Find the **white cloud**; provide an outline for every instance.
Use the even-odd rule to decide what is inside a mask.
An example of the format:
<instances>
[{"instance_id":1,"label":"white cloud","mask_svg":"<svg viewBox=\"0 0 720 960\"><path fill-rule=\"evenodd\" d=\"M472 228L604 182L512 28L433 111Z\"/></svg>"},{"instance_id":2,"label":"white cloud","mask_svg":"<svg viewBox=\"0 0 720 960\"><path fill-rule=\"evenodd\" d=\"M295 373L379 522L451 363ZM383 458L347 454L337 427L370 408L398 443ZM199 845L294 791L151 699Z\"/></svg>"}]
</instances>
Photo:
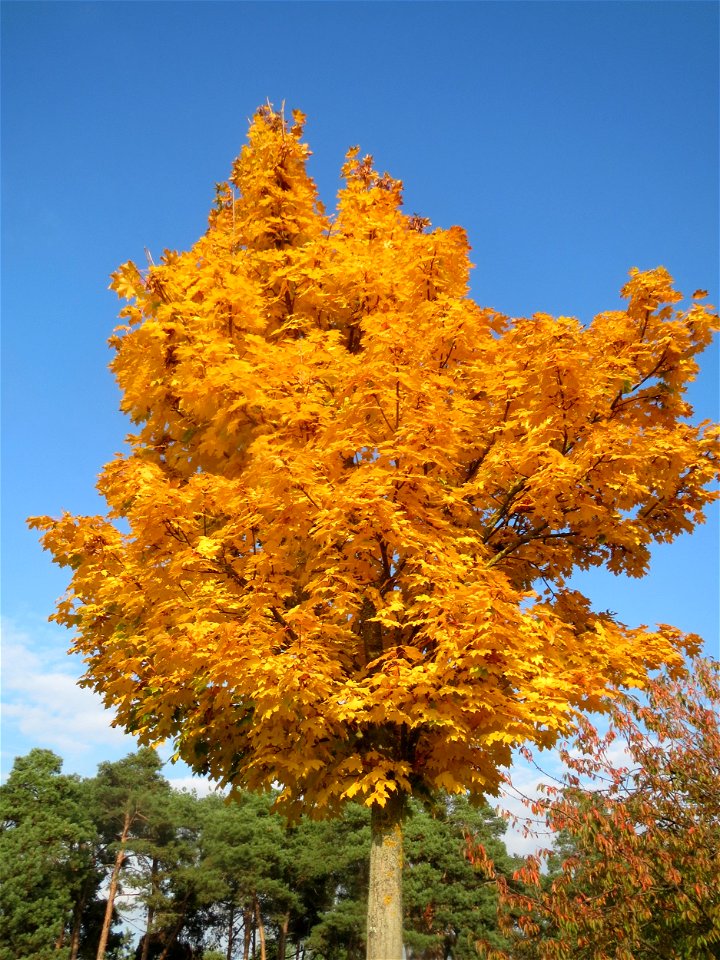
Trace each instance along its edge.
<instances>
[{"instance_id":1,"label":"white cloud","mask_svg":"<svg viewBox=\"0 0 720 960\"><path fill-rule=\"evenodd\" d=\"M93 776L99 763L116 760L139 749L133 737L112 726L113 712L105 708L99 695L77 684L83 670L82 660L66 653L68 638L66 631L40 621L26 625L2 618L3 695L0 710L3 729L2 773L6 777L15 758L36 747L53 750L63 757L65 772ZM192 775L185 763L169 764L174 749L170 743L158 747L158 753L165 766L165 775L172 769L178 775L166 777L174 788L193 790L202 796L215 789L214 784L205 778Z\"/></svg>"},{"instance_id":2,"label":"white cloud","mask_svg":"<svg viewBox=\"0 0 720 960\"><path fill-rule=\"evenodd\" d=\"M225 791L219 789L215 783L204 777L191 775L180 777L171 777L166 774L166 778L170 784L172 788L178 791L189 791L194 792L201 797L206 796L212 793L219 793L224 795Z\"/></svg>"},{"instance_id":3,"label":"white cloud","mask_svg":"<svg viewBox=\"0 0 720 960\"><path fill-rule=\"evenodd\" d=\"M89 762L91 769L79 771L92 774L97 763L138 749L135 740L110 724L113 716L103 705L99 696L90 690L77 685L82 666L77 658L70 658L63 654L65 640L48 628L38 626L27 630L10 621L3 620L3 693L2 714L4 747L3 756L9 759L36 746L58 751L66 760L66 770L84 766Z\"/></svg>"}]
</instances>

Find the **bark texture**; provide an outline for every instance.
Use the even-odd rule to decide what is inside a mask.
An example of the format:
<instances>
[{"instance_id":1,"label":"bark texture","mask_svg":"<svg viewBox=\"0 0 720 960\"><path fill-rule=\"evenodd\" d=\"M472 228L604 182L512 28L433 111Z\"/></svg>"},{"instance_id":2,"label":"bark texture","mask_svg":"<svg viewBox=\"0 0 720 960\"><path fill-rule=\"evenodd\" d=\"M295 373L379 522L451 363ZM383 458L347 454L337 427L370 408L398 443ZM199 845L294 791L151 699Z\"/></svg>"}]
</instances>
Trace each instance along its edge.
<instances>
[{"instance_id":1,"label":"bark texture","mask_svg":"<svg viewBox=\"0 0 720 960\"><path fill-rule=\"evenodd\" d=\"M402 926L403 922L402 891L402 875L403 849L402 824L404 805L402 797L384 807L372 807L371 832L370 875L367 922L367 960L403 960Z\"/></svg>"}]
</instances>

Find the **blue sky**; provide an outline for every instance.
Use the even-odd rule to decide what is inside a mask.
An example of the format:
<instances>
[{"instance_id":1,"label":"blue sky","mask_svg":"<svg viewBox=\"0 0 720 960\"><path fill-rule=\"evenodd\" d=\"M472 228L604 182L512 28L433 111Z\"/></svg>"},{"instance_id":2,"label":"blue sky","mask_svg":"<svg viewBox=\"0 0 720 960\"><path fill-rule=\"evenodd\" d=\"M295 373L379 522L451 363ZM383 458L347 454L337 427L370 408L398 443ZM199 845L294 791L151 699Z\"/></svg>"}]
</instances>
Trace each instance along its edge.
<instances>
[{"instance_id":1,"label":"blue sky","mask_svg":"<svg viewBox=\"0 0 720 960\"><path fill-rule=\"evenodd\" d=\"M667 266L686 295L703 286L718 304L718 9L710 2L509 2L220 2L6 2L2 4L3 617L6 676L3 767L35 744L65 755L67 768L89 775L99 760L120 755L134 745L108 729L97 702L70 682L81 673L81 663L64 655L69 637L45 621L66 582L23 523L31 513L95 513L103 508L93 489L97 472L121 445L127 426L117 411L119 395L108 371L108 339L120 304L107 287L109 273L124 261L190 245L204 230L216 182L226 178L255 108L267 100L307 113L306 137L313 150L310 167L326 205L332 207L344 153L354 143L405 184L405 206L442 226L461 224L474 247L473 297L513 316L540 310L590 319L598 310L615 307L629 267ZM596 573L582 580L599 608L613 609L628 623L665 621L704 634L708 653L718 650L718 513L693 536L657 551L651 576L639 583ZM718 417L718 352L716 343L691 394L698 417Z\"/></svg>"}]
</instances>

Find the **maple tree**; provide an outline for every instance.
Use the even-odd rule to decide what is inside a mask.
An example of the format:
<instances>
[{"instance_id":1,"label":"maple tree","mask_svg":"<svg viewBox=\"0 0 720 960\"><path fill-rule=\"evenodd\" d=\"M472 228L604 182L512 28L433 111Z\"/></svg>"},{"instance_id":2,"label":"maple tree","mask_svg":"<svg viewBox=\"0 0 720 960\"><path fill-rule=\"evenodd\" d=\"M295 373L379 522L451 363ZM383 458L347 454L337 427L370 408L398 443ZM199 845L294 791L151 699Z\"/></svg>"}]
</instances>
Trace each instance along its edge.
<instances>
[{"instance_id":1,"label":"maple tree","mask_svg":"<svg viewBox=\"0 0 720 960\"><path fill-rule=\"evenodd\" d=\"M550 877L538 871L542 859L553 859L553 850L529 861L514 877L522 886L495 875L501 894L503 924L514 941L510 956L552 960L651 960L660 956L666 960L709 960L720 955L720 901L717 884L720 867L720 663L697 658L690 675L674 679L664 675L650 683L645 703L624 695L613 707L611 729L602 737L587 720L581 722L571 748L561 751L567 769L561 786L549 786L532 807L561 838L562 864ZM489 862L476 844L469 855L488 871ZM508 954L488 948L484 955L495 960Z\"/></svg>"},{"instance_id":2,"label":"maple tree","mask_svg":"<svg viewBox=\"0 0 720 960\"><path fill-rule=\"evenodd\" d=\"M69 590L53 617L77 631L73 647L87 659L86 679L143 745L174 737L179 755L196 770L231 785L262 789L279 782L284 808L334 813L350 797L369 805L373 815L373 892L384 875L386 890L374 903L395 903L392 923L369 916L369 956L399 956L400 825L407 796L440 790L493 793L517 743L552 744L579 708L599 709L615 686L642 683L648 668L681 662L681 646L696 643L671 628L626 628L566 585L572 570L598 565L639 577L647 571L650 544L692 529L716 494L707 487L717 472L718 429L690 424L684 390L718 321L700 293L685 310L666 270L633 271L623 291L627 308L600 313L588 326L571 317L508 318L468 297L469 246L462 228L430 229L428 221L402 211L402 185L350 150L335 217L326 216L307 171L300 113L291 124L268 106L257 112L228 184L220 184L207 231L187 253L168 252L145 272L129 261L113 275L112 287L128 302L112 342L123 409L138 427L124 452L104 468L98 485L109 506L106 517L35 518L46 548L73 571Z\"/></svg>"}]
</instances>

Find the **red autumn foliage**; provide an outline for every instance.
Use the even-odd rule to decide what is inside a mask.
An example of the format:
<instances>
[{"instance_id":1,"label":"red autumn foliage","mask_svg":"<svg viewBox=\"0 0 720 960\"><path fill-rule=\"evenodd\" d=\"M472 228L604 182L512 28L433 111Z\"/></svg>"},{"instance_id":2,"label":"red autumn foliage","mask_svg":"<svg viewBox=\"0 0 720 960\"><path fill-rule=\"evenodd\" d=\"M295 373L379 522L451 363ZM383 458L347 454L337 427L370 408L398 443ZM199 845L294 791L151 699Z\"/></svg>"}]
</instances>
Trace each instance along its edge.
<instances>
[{"instance_id":1,"label":"red autumn foliage","mask_svg":"<svg viewBox=\"0 0 720 960\"><path fill-rule=\"evenodd\" d=\"M480 944L480 954L490 960L526 957L547 960L709 960L720 955L720 664L697 658L684 676L662 676L650 684L644 702L627 695L617 699L608 733L601 736L587 720L580 721L575 742L561 751L566 770L561 786L546 787L541 798L531 804L533 815L542 816L559 841L555 851L546 851L538 858L529 858L510 884L497 875L482 849L469 849L468 856L499 885L501 922L514 941L510 954Z\"/></svg>"}]
</instances>

